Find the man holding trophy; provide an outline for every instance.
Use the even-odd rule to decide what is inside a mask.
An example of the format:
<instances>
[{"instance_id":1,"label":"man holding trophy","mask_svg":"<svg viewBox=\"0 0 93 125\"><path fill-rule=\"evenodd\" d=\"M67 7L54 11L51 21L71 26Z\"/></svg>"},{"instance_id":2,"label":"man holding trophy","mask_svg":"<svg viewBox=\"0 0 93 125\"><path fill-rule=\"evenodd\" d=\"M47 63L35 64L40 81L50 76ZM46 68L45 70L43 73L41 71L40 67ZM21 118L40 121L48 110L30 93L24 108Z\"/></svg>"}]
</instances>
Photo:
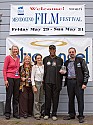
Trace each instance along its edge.
<instances>
[{"instance_id":1,"label":"man holding trophy","mask_svg":"<svg viewBox=\"0 0 93 125\"><path fill-rule=\"evenodd\" d=\"M76 117L79 119L79 123L83 123L84 121L84 117L83 113L84 109L84 89L85 89L88 82L89 74L88 68L86 63L85 60L79 57L76 57L76 49L72 47L68 49L69 58L64 64L65 68L64 66L63 69L60 70L60 73L64 75L65 75L65 86L67 86L68 98L69 98L68 113L69 115L64 117L63 119L66 120L75 119L76 112L75 111L75 96L76 96L78 104L78 109L79 115Z\"/></svg>"}]
</instances>

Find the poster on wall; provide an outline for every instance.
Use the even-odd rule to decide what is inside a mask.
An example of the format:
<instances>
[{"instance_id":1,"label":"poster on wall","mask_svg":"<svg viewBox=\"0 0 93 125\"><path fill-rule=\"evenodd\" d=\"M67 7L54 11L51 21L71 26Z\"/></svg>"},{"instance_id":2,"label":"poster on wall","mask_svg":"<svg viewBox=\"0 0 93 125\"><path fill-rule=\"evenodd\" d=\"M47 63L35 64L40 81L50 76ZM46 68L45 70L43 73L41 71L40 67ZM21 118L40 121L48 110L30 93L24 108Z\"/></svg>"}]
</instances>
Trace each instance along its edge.
<instances>
[{"instance_id":1,"label":"poster on wall","mask_svg":"<svg viewBox=\"0 0 93 125\"><path fill-rule=\"evenodd\" d=\"M24 34L44 35L85 35L85 5L72 5L48 4L38 4L36 5L11 5L10 22L10 35L20 35Z\"/></svg>"},{"instance_id":2,"label":"poster on wall","mask_svg":"<svg viewBox=\"0 0 93 125\"><path fill-rule=\"evenodd\" d=\"M64 62L68 59L68 49L71 47L75 47L77 51L77 56L78 56L85 59L86 62L88 66L89 70L90 76L89 80L92 81L92 38L68 38L64 37L60 38L57 37L53 38L40 38L24 37L14 37L10 36L12 37L7 37L6 42L6 55L10 54L10 52L9 47L10 49L12 45L17 45L19 47L19 51L20 63L24 62L23 61L24 56L27 54L32 57L31 58L32 62L34 61L34 58L37 53L43 54L41 55L44 57L49 55L49 50L48 46L52 44L56 46L56 55L62 58Z\"/></svg>"}]
</instances>

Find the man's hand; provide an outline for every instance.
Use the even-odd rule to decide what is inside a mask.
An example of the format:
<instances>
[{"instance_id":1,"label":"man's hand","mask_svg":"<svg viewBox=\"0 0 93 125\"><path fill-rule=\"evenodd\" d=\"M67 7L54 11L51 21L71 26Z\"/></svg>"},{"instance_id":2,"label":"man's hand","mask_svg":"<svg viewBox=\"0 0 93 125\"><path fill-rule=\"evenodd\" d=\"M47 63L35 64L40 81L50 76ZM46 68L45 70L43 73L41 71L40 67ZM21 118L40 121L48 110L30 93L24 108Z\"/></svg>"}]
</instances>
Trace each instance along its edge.
<instances>
[{"instance_id":1,"label":"man's hand","mask_svg":"<svg viewBox=\"0 0 93 125\"><path fill-rule=\"evenodd\" d=\"M86 85L83 84L82 87L82 89L86 89Z\"/></svg>"},{"instance_id":2,"label":"man's hand","mask_svg":"<svg viewBox=\"0 0 93 125\"><path fill-rule=\"evenodd\" d=\"M62 70L58 71L62 74L66 74L66 71Z\"/></svg>"}]
</instances>

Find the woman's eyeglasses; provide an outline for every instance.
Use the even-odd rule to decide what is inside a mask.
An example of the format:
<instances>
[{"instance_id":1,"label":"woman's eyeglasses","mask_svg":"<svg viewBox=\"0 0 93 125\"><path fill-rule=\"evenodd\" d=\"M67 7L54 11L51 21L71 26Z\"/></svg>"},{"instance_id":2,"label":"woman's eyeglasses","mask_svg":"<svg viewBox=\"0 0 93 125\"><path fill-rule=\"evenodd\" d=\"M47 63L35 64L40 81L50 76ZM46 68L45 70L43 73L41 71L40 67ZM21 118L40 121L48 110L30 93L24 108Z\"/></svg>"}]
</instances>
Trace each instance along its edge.
<instances>
[{"instance_id":1,"label":"woman's eyeglasses","mask_svg":"<svg viewBox=\"0 0 93 125\"><path fill-rule=\"evenodd\" d=\"M69 51L69 53L76 53L73 51Z\"/></svg>"}]
</instances>

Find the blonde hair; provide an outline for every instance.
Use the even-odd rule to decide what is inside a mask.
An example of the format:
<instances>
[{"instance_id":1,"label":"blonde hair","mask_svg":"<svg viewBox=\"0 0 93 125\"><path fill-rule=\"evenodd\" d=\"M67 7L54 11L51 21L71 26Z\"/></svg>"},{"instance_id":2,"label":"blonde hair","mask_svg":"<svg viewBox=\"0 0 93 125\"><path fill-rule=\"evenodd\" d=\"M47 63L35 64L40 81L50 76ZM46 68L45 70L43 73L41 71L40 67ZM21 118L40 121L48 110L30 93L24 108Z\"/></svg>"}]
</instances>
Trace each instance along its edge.
<instances>
[{"instance_id":1,"label":"blonde hair","mask_svg":"<svg viewBox=\"0 0 93 125\"><path fill-rule=\"evenodd\" d=\"M19 47L15 45L13 45L10 49L9 47L10 53L12 56L13 54L13 47L16 47L18 50L17 56L18 54L19 56Z\"/></svg>"},{"instance_id":2,"label":"blonde hair","mask_svg":"<svg viewBox=\"0 0 93 125\"><path fill-rule=\"evenodd\" d=\"M25 59L28 57L30 60L30 64L29 62L30 66L32 65L31 61L31 57L27 54L27 56L26 54L23 60L23 66L25 63Z\"/></svg>"}]
</instances>

